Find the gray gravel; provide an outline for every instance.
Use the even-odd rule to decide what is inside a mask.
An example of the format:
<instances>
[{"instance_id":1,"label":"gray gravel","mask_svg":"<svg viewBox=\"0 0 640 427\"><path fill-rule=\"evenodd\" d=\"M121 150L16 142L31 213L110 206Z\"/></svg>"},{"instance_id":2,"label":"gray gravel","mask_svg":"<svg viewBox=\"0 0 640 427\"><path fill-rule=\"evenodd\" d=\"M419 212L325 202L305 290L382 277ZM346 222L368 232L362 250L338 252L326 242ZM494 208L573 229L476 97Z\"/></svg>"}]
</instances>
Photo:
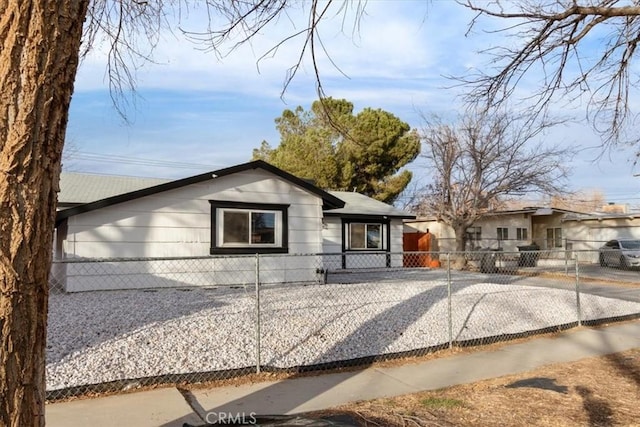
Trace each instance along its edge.
<instances>
[{"instance_id":1,"label":"gray gravel","mask_svg":"<svg viewBox=\"0 0 640 427\"><path fill-rule=\"evenodd\" d=\"M176 373L181 374L254 367L256 358L256 309L254 288L218 288L185 290L165 289L154 291L111 291L50 295L50 306L47 357L47 390L119 380ZM445 280L390 282L298 286L294 285L268 286L261 291L261 357L263 366L286 367L315 364L375 355L415 350L448 342L447 289ZM452 322L454 339L464 340L530 331L576 321L576 297L573 291L530 286L523 279L517 285L482 282L486 277L478 275L474 283L454 288L452 300ZM581 294L583 319L596 319L640 313L640 303Z\"/></svg>"}]
</instances>

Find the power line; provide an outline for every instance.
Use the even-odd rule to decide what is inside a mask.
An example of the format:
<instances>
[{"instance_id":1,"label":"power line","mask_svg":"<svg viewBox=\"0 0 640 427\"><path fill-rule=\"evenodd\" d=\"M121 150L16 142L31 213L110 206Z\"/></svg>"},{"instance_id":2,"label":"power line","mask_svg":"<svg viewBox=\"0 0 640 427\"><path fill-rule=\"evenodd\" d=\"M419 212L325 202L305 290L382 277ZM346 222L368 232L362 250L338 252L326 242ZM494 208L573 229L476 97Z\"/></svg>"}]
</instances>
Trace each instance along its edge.
<instances>
[{"instance_id":1,"label":"power line","mask_svg":"<svg viewBox=\"0 0 640 427\"><path fill-rule=\"evenodd\" d=\"M185 169L209 170L215 167L226 166L221 164L202 164L186 162L179 162L155 159L148 159L136 157L108 154L105 154L77 151L68 154L67 159L72 160L80 160L97 162L147 166L156 167L167 167Z\"/></svg>"}]
</instances>

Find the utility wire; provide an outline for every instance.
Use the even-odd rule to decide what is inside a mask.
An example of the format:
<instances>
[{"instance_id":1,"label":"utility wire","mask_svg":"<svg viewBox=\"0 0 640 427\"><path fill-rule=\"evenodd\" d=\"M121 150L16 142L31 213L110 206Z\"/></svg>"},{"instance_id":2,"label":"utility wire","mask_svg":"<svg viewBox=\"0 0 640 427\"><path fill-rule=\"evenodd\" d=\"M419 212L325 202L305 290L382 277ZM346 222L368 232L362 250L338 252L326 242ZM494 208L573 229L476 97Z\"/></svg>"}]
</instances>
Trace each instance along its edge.
<instances>
[{"instance_id":1,"label":"utility wire","mask_svg":"<svg viewBox=\"0 0 640 427\"><path fill-rule=\"evenodd\" d=\"M80 160L111 163L148 166L177 168L186 169L190 169L209 170L213 167L226 166L219 164L203 164L184 162L179 162L163 160L139 158L135 157L118 155L104 154L85 152L71 152L66 159L70 160Z\"/></svg>"}]
</instances>

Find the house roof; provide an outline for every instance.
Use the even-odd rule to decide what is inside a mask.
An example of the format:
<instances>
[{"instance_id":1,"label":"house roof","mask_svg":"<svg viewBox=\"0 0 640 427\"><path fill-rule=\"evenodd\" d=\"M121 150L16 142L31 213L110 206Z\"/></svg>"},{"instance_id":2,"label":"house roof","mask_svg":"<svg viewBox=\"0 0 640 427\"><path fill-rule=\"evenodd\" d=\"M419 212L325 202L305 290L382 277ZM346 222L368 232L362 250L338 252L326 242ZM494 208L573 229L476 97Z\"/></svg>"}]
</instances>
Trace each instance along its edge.
<instances>
[{"instance_id":1,"label":"house roof","mask_svg":"<svg viewBox=\"0 0 640 427\"><path fill-rule=\"evenodd\" d=\"M411 219L415 218L415 215L410 214L385 203L379 201L365 195L356 192L336 191L329 191L329 193L345 202L344 207L325 211L325 216L336 216L347 217L351 216L366 217L379 217L383 216L396 218Z\"/></svg>"},{"instance_id":2,"label":"house roof","mask_svg":"<svg viewBox=\"0 0 640 427\"><path fill-rule=\"evenodd\" d=\"M581 214L581 212L570 210L551 207L533 206L535 207L526 207L521 209L509 210L490 212L485 213L483 216L505 215L514 214L518 214L527 213L535 216L539 216L550 215L555 213L570 214Z\"/></svg>"},{"instance_id":3,"label":"house roof","mask_svg":"<svg viewBox=\"0 0 640 427\"><path fill-rule=\"evenodd\" d=\"M104 185L101 190L86 189L86 194L79 190L70 190L65 194L67 190L61 189L62 196L65 203L72 203L71 197L82 196L88 199L95 197L92 201L86 202L57 212L56 224L65 219L78 214L91 211L124 202L197 183L236 173L254 169L263 169L293 184L319 196L323 201L324 209L341 208L345 206L345 202L333 195L317 187L310 183L261 160L256 160L250 162L177 180L161 182L154 185L145 187L143 182L144 178L140 178L138 182L123 180ZM110 180L114 177L102 176L103 180ZM106 197L100 198L100 191L103 191L101 195L110 194ZM119 194L117 189L127 191ZM61 180L61 187L65 182Z\"/></svg>"},{"instance_id":4,"label":"house roof","mask_svg":"<svg viewBox=\"0 0 640 427\"><path fill-rule=\"evenodd\" d=\"M527 207L520 209L486 212L482 214L482 217L487 217L507 215L525 214L529 214L533 216L542 216L555 214L557 213L569 215L586 215L582 213L575 211L563 209L547 207ZM427 217L419 217L413 221L407 221L409 222L432 221L437 221L436 216L431 216Z\"/></svg>"},{"instance_id":5,"label":"house roof","mask_svg":"<svg viewBox=\"0 0 640 427\"><path fill-rule=\"evenodd\" d=\"M615 213L597 212L593 212L595 213L581 214L577 213L568 215L563 218L562 221L598 221L612 219L635 219L640 218L640 213L637 212L633 213Z\"/></svg>"},{"instance_id":6,"label":"house roof","mask_svg":"<svg viewBox=\"0 0 640 427\"><path fill-rule=\"evenodd\" d=\"M74 173L63 172L60 177L60 191L58 195L58 204L60 207L77 205L92 202L121 194L128 193L146 188L155 186L169 182L170 180L165 179L122 176L102 175Z\"/></svg>"}]
</instances>

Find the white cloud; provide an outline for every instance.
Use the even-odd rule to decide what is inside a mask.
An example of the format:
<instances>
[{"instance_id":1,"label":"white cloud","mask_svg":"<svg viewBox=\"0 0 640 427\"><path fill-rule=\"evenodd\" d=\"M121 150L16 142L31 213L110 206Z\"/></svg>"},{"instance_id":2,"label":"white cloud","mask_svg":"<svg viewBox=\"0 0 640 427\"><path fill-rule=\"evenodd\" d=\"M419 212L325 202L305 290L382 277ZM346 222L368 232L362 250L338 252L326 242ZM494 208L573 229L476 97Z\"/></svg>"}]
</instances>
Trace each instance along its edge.
<instances>
[{"instance_id":1,"label":"white cloud","mask_svg":"<svg viewBox=\"0 0 640 427\"><path fill-rule=\"evenodd\" d=\"M302 39L296 39L280 47L275 54L256 64L259 58L296 29L293 23L305 22L304 9L293 9L249 43L222 59L205 52L176 33L164 33L154 56L155 63L144 64L137 72L137 84L142 98L133 113L136 120L131 128L123 127L105 95L105 49L98 46L83 62L78 75L69 128L71 137L80 141L85 151L99 150L146 158L165 158L177 161L228 165L247 160L263 138L277 144L278 136L272 121L285 109L301 105L307 108L316 97L314 73L308 57L281 102L280 97L286 72L298 60ZM449 114L459 109L461 88L449 88L453 83L442 76L463 74L486 65L487 57L477 54L481 50L514 42L502 34L482 33L478 27L469 37L465 35L472 13L451 1L433 1L378 0L369 2L359 30L352 33L353 10L343 22L339 16L322 23L321 34L323 43L339 70L321 53L317 59L327 95L350 100L358 111L364 107L384 108L417 128L421 125L418 112ZM565 141L575 144L593 140L593 133L585 126L573 127ZM203 14L193 9L182 25L191 29L204 29ZM517 94L526 96L536 87L539 77L535 75L521 82ZM151 170L147 175L175 176L175 172ZM627 169L615 171L628 177ZM579 162L581 170L590 168Z\"/></svg>"},{"instance_id":2,"label":"white cloud","mask_svg":"<svg viewBox=\"0 0 640 427\"><path fill-rule=\"evenodd\" d=\"M321 29L322 43L330 56L330 60L319 47L318 60L322 77L356 81L362 78L373 78L394 81L432 77L434 67L440 66L443 34L451 34L451 18L441 26L437 20L423 22L424 14L428 12L424 2L388 1L369 2L359 30L352 33L350 26L354 19L353 12L345 18L345 29L340 16L322 23ZM304 22L304 10L291 10L290 20L282 19L246 44L221 60L212 53L204 52L197 46L174 34L166 33L154 53L154 63L148 64L137 70L137 84L140 89L152 88L217 91L233 91L244 95L279 96L288 69L296 64L303 39L298 38L284 44L271 56L264 58L257 64L258 59L296 29L291 21ZM105 49L98 46L82 64L76 85L77 91L105 88ZM307 55L295 82L300 86L313 86L315 77ZM189 20L202 21L193 11Z\"/></svg>"}]
</instances>

